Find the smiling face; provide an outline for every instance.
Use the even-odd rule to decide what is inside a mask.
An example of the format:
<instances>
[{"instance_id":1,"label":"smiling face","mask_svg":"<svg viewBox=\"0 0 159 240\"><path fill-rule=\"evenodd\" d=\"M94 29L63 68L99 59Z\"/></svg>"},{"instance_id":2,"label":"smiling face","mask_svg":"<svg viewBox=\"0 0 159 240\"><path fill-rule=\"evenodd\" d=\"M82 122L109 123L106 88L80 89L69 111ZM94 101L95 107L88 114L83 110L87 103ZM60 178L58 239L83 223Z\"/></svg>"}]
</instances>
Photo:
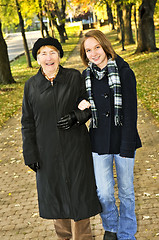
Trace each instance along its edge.
<instances>
[{"instance_id":1,"label":"smiling face","mask_svg":"<svg viewBox=\"0 0 159 240\"><path fill-rule=\"evenodd\" d=\"M50 78L55 73L60 63L60 58L58 50L55 47L51 46L44 46L40 48L37 54L37 59L39 66L40 64L42 68L46 75L47 74Z\"/></svg>"},{"instance_id":2,"label":"smiling face","mask_svg":"<svg viewBox=\"0 0 159 240\"><path fill-rule=\"evenodd\" d=\"M95 64L101 69L103 69L107 64L107 60L108 62L107 56L105 52L102 47L96 39L92 37L90 37L86 39L84 43L84 47L85 49L86 55L89 61Z\"/></svg>"}]
</instances>

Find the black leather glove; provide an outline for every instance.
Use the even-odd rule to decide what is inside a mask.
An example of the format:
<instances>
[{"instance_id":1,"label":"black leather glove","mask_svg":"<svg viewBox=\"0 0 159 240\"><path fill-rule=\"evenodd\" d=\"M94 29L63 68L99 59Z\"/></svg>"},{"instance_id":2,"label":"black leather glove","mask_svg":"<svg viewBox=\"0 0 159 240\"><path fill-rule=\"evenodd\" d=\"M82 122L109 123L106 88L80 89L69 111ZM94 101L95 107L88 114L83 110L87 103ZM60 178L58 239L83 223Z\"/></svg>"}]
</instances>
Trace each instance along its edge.
<instances>
[{"instance_id":1,"label":"black leather glove","mask_svg":"<svg viewBox=\"0 0 159 240\"><path fill-rule=\"evenodd\" d=\"M37 172L38 168L39 170L40 168L39 162L31 164L27 165L34 171Z\"/></svg>"},{"instance_id":2,"label":"black leather glove","mask_svg":"<svg viewBox=\"0 0 159 240\"><path fill-rule=\"evenodd\" d=\"M60 117L62 118L58 121L57 126L59 129L65 130L70 129L73 125L77 123L77 119L75 114L76 113L72 112L67 115L63 117Z\"/></svg>"}]
</instances>

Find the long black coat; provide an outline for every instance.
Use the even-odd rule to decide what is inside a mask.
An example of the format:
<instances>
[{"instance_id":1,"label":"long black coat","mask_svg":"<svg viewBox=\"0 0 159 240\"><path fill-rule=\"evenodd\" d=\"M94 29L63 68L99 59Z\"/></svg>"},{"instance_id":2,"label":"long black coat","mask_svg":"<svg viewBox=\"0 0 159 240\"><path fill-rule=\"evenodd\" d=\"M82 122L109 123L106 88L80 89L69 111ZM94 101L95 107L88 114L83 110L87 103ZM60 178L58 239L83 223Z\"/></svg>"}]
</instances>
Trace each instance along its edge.
<instances>
[{"instance_id":1,"label":"long black coat","mask_svg":"<svg viewBox=\"0 0 159 240\"><path fill-rule=\"evenodd\" d=\"M41 74L41 70L34 76L27 81L25 85L22 112L22 123L23 151L24 159L26 165L40 161L40 170L38 170L36 175L40 216L49 219L63 219L67 218L77 220L83 219L95 215L101 211L101 207L96 194L96 188L94 176L90 142L89 135L85 124L81 124L88 118L88 111L81 111L77 109L77 103L82 99L87 97L86 94L84 81L79 71L72 69L68 69L61 67L57 76L54 80L54 86ZM63 116L72 111L73 109L80 123L68 130L59 130L57 127L57 121Z\"/></svg>"}]
</instances>

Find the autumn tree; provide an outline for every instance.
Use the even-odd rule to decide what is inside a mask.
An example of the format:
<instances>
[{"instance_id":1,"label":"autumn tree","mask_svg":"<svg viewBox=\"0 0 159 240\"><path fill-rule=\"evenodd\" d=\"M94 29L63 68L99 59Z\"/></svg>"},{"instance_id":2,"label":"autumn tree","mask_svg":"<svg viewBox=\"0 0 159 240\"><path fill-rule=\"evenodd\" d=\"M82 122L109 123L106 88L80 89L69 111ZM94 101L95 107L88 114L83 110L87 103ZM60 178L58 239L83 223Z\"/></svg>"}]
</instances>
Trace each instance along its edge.
<instances>
[{"instance_id":1,"label":"autumn tree","mask_svg":"<svg viewBox=\"0 0 159 240\"><path fill-rule=\"evenodd\" d=\"M68 38L65 27L66 17L66 12L65 14L66 8L66 0L57 0L59 1L46 0L45 5L44 3L44 8L46 15L49 19L51 24L53 24L57 29L59 33L60 37L60 40L63 44L67 38L68 40Z\"/></svg>"},{"instance_id":2,"label":"autumn tree","mask_svg":"<svg viewBox=\"0 0 159 240\"><path fill-rule=\"evenodd\" d=\"M86 14L88 13L87 17L89 15L91 15L95 21L94 8L94 7L97 3L98 4L100 5L100 1L96 0L90 0L89 2L85 0L71 0L72 5L76 8L76 14L78 15L82 14L81 15L84 13Z\"/></svg>"},{"instance_id":3,"label":"autumn tree","mask_svg":"<svg viewBox=\"0 0 159 240\"><path fill-rule=\"evenodd\" d=\"M68 38L67 35L65 27L66 17L66 12L65 14L66 8L66 0L53 0L55 1L49 0L35 0L34 6L36 2L36 5L35 12L38 17L40 22L40 26L42 37L48 37L50 34L47 27L44 23L44 18L45 16L48 20L49 18L49 25L51 30L51 34L53 38L54 37L54 33L53 30L54 26L56 27L60 37L60 41L63 42ZM29 0L31 1L33 0Z\"/></svg>"},{"instance_id":4,"label":"autumn tree","mask_svg":"<svg viewBox=\"0 0 159 240\"><path fill-rule=\"evenodd\" d=\"M1 17L3 18L3 22L4 22L6 26L8 26L12 24L15 26L19 25L22 36L25 53L28 66L29 67L31 67L31 62L30 55L27 42L25 35L24 16L23 18L22 9L24 10L24 4L28 1L24 0L0 0L1 3L3 7L1 10ZM25 9L26 11L26 7L25 5ZM4 3L5 1L5 5Z\"/></svg>"},{"instance_id":5,"label":"autumn tree","mask_svg":"<svg viewBox=\"0 0 159 240\"><path fill-rule=\"evenodd\" d=\"M49 33L48 30L43 21L43 5L44 5L42 1L43 0L38 0L37 5L38 3L38 8L37 17L39 18L40 24L40 28L42 37L44 38L45 36L44 32L46 32L46 36L49 37Z\"/></svg>"},{"instance_id":6,"label":"autumn tree","mask_svg":"<svg viewBox=\"0 0 159 240\"><path fill-rule=\"evenodd\" d=\"M19 19L19 23L20 27L23 40L23 43L26 57L27 61L28 67L32 67L30 55L28 46L25 34L24 21L22 16L21 9L20 5L19 0L15 0L16 6L17 11Z\"/></svg>"},{"instance_id":7,"label":"autumn tree","mask_svg":"<svg viewBox=\"0 0 159 240\"><path fill-rule=\"evenodd\" d=\"M125 44L131 44L135 43L133 38L132 25L132 20L131 22L132 16L132 9L133 3L129 1L125 1L123 5L123 11L122 9L123 15L123 21L124 29L124 33L125 37L124 35Z\"/></svg>"},{"instance_id":8,"label":"autumn tree","mask_svg":"<svg viewBox=\"0 0 159 240\"><path fill-rule=\"evenodd\" d=\"M110 30L111 30L115 29L113 16L111 4L112 6L113 2L112 0L99 0L101 1L96 1L96 5L102 6L106 6L106 8L108 19L108 23Z\"/></svg>"},{"instance_id":9,"label":"autumn tree","mask_svg":"<svg viewBox=\"0 0 159 240\"><path fill-rule=\"evenodd\" d=\"M155 7L157 0L142 0L142 4L140 5L139 12L139 18L138 37L138 43L136 53L148 51L146 52L153 52L157 50L155 39L155 30L154 21L153 16L154 18L154 13Z\"/></svg>"},{"instance_id":10,"label":"autumn tree","mask_svg":"<svg viewBox=\"0 0 159 240\"><path fill-rule=\"evenodd\" d=\"M7 47L6 43L3 37L2 28L2 24L0 20L0 44L1 48L0 55L0 84L10 84L15 82L12 76L10 66L8 54Z\"/></svg>"},{"instance_id":11,"label":"autumn tree","mask_svg":"<svg viewBox=\"0 0 159 240\"><path fill-rule=\"evenodd\" d=\"M110 1L106 1L107 12L108 18L108 22L110 29L110 30L114 30L115 29L113 17L111 5L109 2Z\"/></svg>"},{"instance_id":12,"label":"autumn tree","mask_svg":"<svg viewBox=\"0 0 159 240\"><path fill-rule=\"evenodd\" d=\"M135 41L137 44L138 38L138 30L137 17L136 4L134 4L133 7L133 16L134 20L135 32Z\"/></svg>"},{"instance_id":13,"label":"autumn tree","mask_svg":"<svg viewBox=\"0 0 159 240\"><path fill-rule=\"evenodd\" d=\"M117 9L117 19L118 27L117 31L118 33L118 37L122 44L122 50L125 50L125 46L124 48L125 42L125 32L123 18L123 11L122 13L123 3L119 0L115 0L115 2Z\"/></svg>"}]
</instances>

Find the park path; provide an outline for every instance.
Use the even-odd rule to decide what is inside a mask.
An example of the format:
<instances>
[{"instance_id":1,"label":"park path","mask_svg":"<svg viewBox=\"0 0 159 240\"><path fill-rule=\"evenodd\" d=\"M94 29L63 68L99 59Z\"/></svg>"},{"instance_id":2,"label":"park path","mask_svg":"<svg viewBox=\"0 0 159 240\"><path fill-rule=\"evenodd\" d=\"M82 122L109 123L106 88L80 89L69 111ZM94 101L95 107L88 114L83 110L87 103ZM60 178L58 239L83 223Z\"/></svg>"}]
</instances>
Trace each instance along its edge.
<instances>
[{"instance_id":1,"label":"park path","mask_svg":"<svg viewBox=\"0 0 159 240\"><path fill-rule=\"evenodd\" d=\"M25 239L38 240L56 240L56 237L52 220L45 220L39 217L37 199L35 176L34 172L24 165L22 153L21 126L20 122L21 116L21 111L20 111L12 117L0 131L0 240L21 240ZM136 212L138 223L138 230L136 236L136 240L159 240L159 156L159 128L155 125L152 117L143 107L139 101L138 116L138 125L139 133L142 139L143 147L137 151L135 167L134 173L135 177L134 183L136 195ZM95 217L91 218L91 224L94 240L103 240L103 231L100 216L98 215ZM83 68L79 55L79 46L78 44L65 65L65 67L78 68L81 72Z\"/></svg>"},{"instance_id":2,"label":"park path","mask_svg":"<svg viewBox=\"0 0 159 240\"><path fill-rule=\"evenodd\" d=\"M11 33L7 35L5 40L7 45L8 54L9 58L9 61L13 61L19 56L24 54L24 47L23 40L21 32L17 32L19 33ZM27 32L25 33L27 40L28 48L31 49L32 49L34 43L37 39L41 37L41 32L39 31L30 31L32 32Z\"/></svg>"}]
</instances>

